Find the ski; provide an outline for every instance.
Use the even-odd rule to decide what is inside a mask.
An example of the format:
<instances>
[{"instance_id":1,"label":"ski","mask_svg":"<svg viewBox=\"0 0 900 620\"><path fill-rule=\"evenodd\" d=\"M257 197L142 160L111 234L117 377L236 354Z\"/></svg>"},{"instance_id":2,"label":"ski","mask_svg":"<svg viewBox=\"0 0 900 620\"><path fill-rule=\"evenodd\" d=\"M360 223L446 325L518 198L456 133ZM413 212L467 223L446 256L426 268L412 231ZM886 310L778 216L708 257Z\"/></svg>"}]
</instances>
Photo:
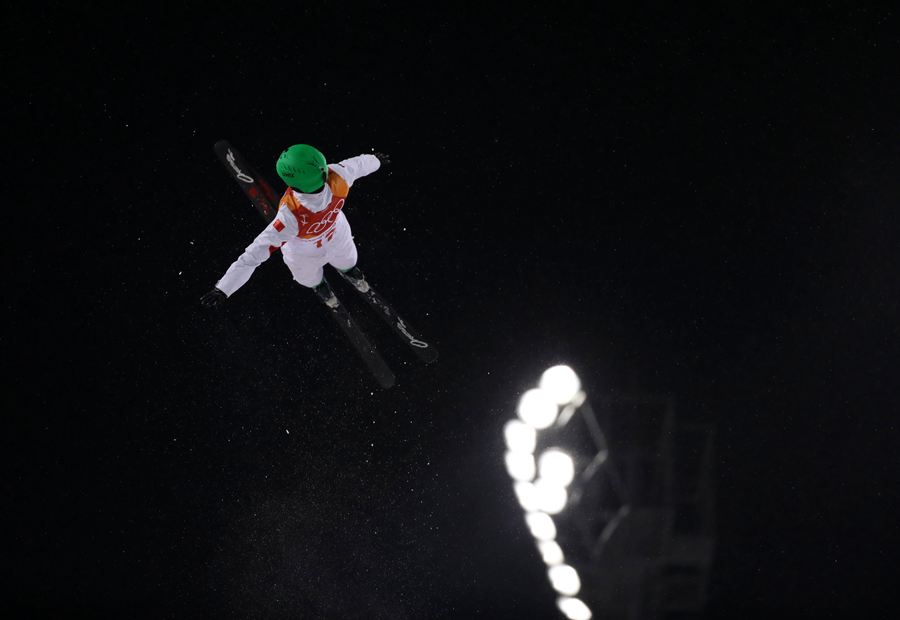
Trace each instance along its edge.
<instances>
[{"instance_id":1,"label":"ski","mask_svg":"<svg viewBox=\"0 0 900 620\"><path fill-rule=\"evenodd\" d=\"M252 203L267 224L276 216L280 199L270 184L250 166L237 150L232 147L226 140L220 140L213 146L218 157ZM381 356L355 322L347 309L334 297L334 305L326 305L330 314L351 343L363 362L370 371L381 387L387 389L394 385L395 376Z\"/></svg>"},{"instance_id":2,"label":"ski","mask_svg":"<svg viewBox=\"0 0 900 620\"><path fill-rule=\"evenodd\" d=\"M348 338L362 360L382 388L388 389L394 385L395 379L394 375L381 356L375 349L353 319L349 312L341 302L334 297L337 303L334 307L327 306L330 314Z\"/></svg>"},{"instance_id":3,"label":"ski","mask_svg":"<svg viewBox=\"0 0 900 620\"><path fill-rule=\"evenodd\" d=\"M273 189L244 159L226 140L219 140L214 146L215 153L266 222L271 222L276 216L280 199Z\"/></svg>"},{"instance_id":4,"label":"ski","mask_svg":"<svg viewBox=\"0 0 900 620\"><path fill-rule=\"evenodd\" d=\"M395 334L399 336L422 362L429 364L437 360L438 352L434 346L426 341L420 332L404 321L387 301L364 279L361 284L348 276L344 273L339 271L340 275L361 295L372 309L385 321Z\"/></svg>"}]
</instances>

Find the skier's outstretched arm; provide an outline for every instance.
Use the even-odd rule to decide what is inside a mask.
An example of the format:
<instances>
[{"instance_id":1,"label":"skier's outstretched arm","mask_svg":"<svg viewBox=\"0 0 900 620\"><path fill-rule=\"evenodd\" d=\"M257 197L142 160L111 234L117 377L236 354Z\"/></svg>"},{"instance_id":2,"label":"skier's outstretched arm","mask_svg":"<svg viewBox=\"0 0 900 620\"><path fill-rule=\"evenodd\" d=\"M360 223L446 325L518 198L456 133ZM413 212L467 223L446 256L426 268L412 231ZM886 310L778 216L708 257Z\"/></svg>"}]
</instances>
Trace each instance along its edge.
<instances>
[{"instance_id":1,"label":"skier's outstretched arm","mask_svg":"<svg viewBox=\"0 0 900 620\"><path fill-rule=\"evenodd\" d=\"M385 154L378 153L376 154L364 154L343 160L337 164L333 164L334 168L346 182L349 188L357 179L377 171L384 164L390 163Z\"/></svg>"},{"instance_id":2,"label":"skier's outstretched arm","mask_svg":"<svg viewBox=\"0 0 900 620\"><path fill-rule=\"evenodd\" d=\"M216 283L215 288L204 296L202 300L205 305L214 306L219 304L232 294L248 281L255 269L286 242L298 233L298 225L296 219L288 211L287 207L282 207L273 221L262 231L229 268L220 280Z\"/></svg>"}]
</instances>

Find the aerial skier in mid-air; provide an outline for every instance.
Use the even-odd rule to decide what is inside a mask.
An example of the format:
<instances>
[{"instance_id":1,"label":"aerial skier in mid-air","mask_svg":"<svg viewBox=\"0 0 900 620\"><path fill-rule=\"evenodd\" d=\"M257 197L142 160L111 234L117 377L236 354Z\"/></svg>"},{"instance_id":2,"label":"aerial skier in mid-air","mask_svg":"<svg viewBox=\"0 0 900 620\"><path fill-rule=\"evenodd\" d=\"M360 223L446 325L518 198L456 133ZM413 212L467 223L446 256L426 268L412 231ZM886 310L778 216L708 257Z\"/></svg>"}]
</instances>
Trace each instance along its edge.
<instances>
[{"instance_id":1,"label":"aerial skier in mid-air","mask_svg":"<svg viewBox=\"0 0 900 620\"><path fill-rule=\"evenodd\" d=\"M330 308L338 302L324 276L323 265L330 264L347 276L358 290L363 290L368 286L357 265L357 251L348 221L342 210L350 188L355 181L378 170L383 163L390 163L384 154L362 154L329 167L323 154L312 146L299 143L284 151L276 162L276 171L289 187L281 199L276 217L229 268L213 289L201 299L205 306L217 306L247 282L256 268L280 247L285 263L298 283L313 290Z\"/></svg>"},{"instance_id":2,"label":"aerial skier in mid-air","mask_svg":"<svg viewBox=\"0 0 900 620\"><path fill-rule=\"evenodd\" d=\"M313 291L331 311L366 363L384 388L393 384L393 375L356 325L331 288L324 274L324 266L329 263L352 285L423 361L430 362L436 358L437 352L407 325L369 284L357 264L358 254L349 223L343 209L350 189L355 181L374 172L390 161L384 153L364 154L329 165L321 151L309 145L297 144L282 152L276 163L276 171L288 187L279 202L274 218L234 262L201 301L205 307L218 307L248 281L256 268L278 249L296 282ZM216 145L217 152L248 195L256 202L263 195L256 186L258 181L267 190L264 180L250 176L234 150L224 140ZM262 213L268 220L271 213Z\"/></svg>"}]
</instances>

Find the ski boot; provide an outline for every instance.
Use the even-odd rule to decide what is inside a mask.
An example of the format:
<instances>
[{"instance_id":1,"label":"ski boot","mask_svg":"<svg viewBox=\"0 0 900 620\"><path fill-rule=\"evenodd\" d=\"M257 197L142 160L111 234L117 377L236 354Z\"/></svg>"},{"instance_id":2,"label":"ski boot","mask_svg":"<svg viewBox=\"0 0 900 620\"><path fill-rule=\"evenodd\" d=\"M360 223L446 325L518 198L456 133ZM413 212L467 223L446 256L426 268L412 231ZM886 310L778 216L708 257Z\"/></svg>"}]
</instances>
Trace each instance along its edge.
<instances>
[{"instance_id":1,"label":"ski boot","mask_svg":"<svg viewBox=\"0 0 900 620\"><path fill-rule=\"evenodd\" d=\"M359 266L355 266L350 269L345 271L339 271L342 277L353 285L360 293L367 293L370 289L369 285L365 279L364 275L358 267Z\"/></svg>"},{"instance_id":2,"label":"ski boot","mask_svg":"<svg viewBox=\"0 0 900 620\"><path fill-rule=\"evenodd\" d=\"M328 308L334 309L338 307L339 302L327 281L323 278L322 282L312 289Z\"/></svg>"}]
</instances>

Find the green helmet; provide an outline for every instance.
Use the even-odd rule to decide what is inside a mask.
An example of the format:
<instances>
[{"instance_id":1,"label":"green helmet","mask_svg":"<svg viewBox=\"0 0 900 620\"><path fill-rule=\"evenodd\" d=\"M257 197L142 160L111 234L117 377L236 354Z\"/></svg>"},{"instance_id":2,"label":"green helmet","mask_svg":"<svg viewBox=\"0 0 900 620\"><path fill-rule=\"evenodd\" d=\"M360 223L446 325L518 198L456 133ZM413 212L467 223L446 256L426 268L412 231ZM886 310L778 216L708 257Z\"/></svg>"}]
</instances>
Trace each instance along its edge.
<instances>
[{"instance_id":1,"label":"green helmet","mask_svg":"<svg viewBox=\"0 0 900 620\"><path fill-rule=\"evenodd\" d=\"M302 144L296 144L282 152L276 164L277 173L287 185L303 193L312 193L321 189L327 178L328 170L325 157L320 151L310 145Z\"/></svg>"}]
</instances>

